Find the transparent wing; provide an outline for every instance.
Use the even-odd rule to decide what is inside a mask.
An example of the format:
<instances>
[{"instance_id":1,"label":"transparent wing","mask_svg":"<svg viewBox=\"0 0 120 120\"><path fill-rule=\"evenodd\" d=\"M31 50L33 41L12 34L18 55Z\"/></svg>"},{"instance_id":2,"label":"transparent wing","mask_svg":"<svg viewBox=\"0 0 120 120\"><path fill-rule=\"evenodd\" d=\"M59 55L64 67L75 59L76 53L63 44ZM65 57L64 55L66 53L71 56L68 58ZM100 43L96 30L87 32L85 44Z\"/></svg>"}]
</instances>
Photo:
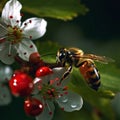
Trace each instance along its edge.
<instances>
[{"instance_id":1,"label":"transparent wing","mask_svg":"<svg viewBox=\"0 0 120 120\"><path fill-rule=\"evenodd\" d=\"M115 61L111 58L104 56L100 56L92 54L84 54L80 56L79 54L74 54L73 56L76 58L82 58L89 59L99 62L106 64L109 62L113 62Z\"/></svg>"}]
</instances>

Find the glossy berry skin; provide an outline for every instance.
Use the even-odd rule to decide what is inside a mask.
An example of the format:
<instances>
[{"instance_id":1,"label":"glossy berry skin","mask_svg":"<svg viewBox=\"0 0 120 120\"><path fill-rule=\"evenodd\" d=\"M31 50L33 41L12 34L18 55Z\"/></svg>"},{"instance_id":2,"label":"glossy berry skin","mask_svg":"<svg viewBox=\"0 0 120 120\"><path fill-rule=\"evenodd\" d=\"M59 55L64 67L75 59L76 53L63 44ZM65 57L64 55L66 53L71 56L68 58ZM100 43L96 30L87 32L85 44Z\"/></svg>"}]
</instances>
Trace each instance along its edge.
<instances>
[{"instance_id":1,"label":"glossy berry skin","mask_svg":"<svg viewBox=\"0 0 120 120\"><path fill-rule=\"evenodd\" d=\"M38 116L41 112L42 114L42 112L44 108L43 104L42 103L42 102L35 98L30 98L24 101L24 107L25 113L29 116Z\"/></svg>"},{"instance_id":2,"label":"glossy berry skin","mask_svg":"<svg viewBox=\"0 0 120 120\"><path fill-rule=\"evenodd\" d=\"M40 54L37 52L35 52L31 54L29 58L29 62L32 63L38 63L40 60Z\"/></svg>"},{"instance_id":3,"label":"glossy berry skin","mask_svg":"<svg viewBox=\"0 0 120 120\"><path fill-rule=\"evenodd\" d=\"M40 67L36 72L36 77L40 77L53 73L52 69L48 68L50 67L42 66L44 67Z\"/></svg>"},{"instance_id":4,"label":"glossy berry skin","mask_svg":"<svg viewBox=\"0 0 120 120\"><path fill-rule=\"evenodd\" d=\"M33 80L32 79L28 74L20 72L16 72L18 73L14 74L12 78L10 79L9 84L12 94L16 96L26 96L30 95L33 89Z\"/></svg>"}]
</instances>

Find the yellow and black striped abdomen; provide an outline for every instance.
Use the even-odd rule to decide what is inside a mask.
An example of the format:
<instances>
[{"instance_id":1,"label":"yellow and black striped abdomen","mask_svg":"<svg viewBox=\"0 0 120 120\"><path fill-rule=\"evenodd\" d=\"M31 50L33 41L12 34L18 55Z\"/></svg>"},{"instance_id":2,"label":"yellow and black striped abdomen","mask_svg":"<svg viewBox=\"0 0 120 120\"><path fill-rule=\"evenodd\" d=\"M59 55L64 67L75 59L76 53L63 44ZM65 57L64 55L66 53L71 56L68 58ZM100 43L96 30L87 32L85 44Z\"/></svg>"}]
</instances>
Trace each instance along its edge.
<instances>
[{"instance_id":1,"label":"yellow and black striped abdomen","mask_svg":"<svg viewBox=\"0 0 120 120\"><path fill-rule=\"evenodd\" d=\"M90 87L94 89L94 90L98 90L98 89L100 85L100 76L99 72L96 67L94 63L93 62L88 60L89 61L84 61L82 65L80 67L80 71L86 81Z\"/></svg>"}]
</instances>

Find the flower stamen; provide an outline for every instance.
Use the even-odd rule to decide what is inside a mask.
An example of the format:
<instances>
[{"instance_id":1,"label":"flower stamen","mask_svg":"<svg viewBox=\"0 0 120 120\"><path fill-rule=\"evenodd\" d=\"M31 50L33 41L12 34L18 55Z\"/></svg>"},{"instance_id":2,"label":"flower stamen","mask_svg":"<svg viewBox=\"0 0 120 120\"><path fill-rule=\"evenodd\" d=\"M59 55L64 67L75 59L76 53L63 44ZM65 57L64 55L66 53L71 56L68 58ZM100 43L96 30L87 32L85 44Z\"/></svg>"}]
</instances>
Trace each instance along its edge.
<instances>
[{"instance_id":1,"label":"flower stamen","mask_svg":"<svg viewBox=\"0 0 120 120\"><path fill-rule=\"evenodd\" d=\"M9 46L9 50L8 55L10 58L11 54L11 49L12 45L11 44Z\"/></svg>"},{"instance_id":2,"label":"flower stamen","mask_svg":"<svg viewBox=\"0 0 120 120\"><path fill-rule=\"evenodd\" d=\"M49 113L49 115L52 115L53 113L51 110L51 109L48 103L47 102L46 100L45 102L46 107L47 106Z\"/></svg>"},{"instance_id":3,"label":"flower stamen","mask_svg":"<svg viewBox=\"0 0 120 120\"><path fill-rule=\"evenodd\" d=\"M49 84L47 85L43 85L41 88L40 94L41 93L43 97L43 99L48 100L53 100L57 98L58 97L58 93L57 89Z\"/></svg>"},{"instance_id":4,"label":"flower stamen","mask_svg":"<svg viewBox=\"0 0 120 120\"><path fill-rule=\"evenodd\" d=\"M15 44L20 42L22 39L22 30L20 29L16 26L13 27L9 26L8 25L8 29L7 40L11 42L11 44Z\"/></svg>"}]
</instances>

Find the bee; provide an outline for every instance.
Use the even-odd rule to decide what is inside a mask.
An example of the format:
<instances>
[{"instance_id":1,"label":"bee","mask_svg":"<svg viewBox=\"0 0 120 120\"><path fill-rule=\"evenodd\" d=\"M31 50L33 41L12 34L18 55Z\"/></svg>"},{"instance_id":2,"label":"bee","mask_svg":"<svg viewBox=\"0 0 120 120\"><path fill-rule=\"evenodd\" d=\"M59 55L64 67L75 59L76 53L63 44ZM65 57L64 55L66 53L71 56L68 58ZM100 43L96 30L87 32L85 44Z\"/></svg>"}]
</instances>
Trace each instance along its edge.
<instances>
[{"instance_id":1,"label":"bee","mask_svg":"<svg viewBox=\"0 0 120 120\"><path fill-rule=\"evenodd\" d=\"M81 49L77 48L67 48L69 49L64 48L60 48L57 53L56 57L56 61L57 63L61 63L62 66L67 67L67 69L65 73L63 75L60 81L60 84L62 80L63 80L71 73L73 66L77 68L79 68L80 71L83 77L89 86L93 89L97 91L100 86L101 83L100 78L100 74L94 62L95 61L100 62L106 64L109 62L113 62L114 60L110 58L103 56L99 56L92 54L84 54L84 53Z\"/></svg>"}]
</instances>

